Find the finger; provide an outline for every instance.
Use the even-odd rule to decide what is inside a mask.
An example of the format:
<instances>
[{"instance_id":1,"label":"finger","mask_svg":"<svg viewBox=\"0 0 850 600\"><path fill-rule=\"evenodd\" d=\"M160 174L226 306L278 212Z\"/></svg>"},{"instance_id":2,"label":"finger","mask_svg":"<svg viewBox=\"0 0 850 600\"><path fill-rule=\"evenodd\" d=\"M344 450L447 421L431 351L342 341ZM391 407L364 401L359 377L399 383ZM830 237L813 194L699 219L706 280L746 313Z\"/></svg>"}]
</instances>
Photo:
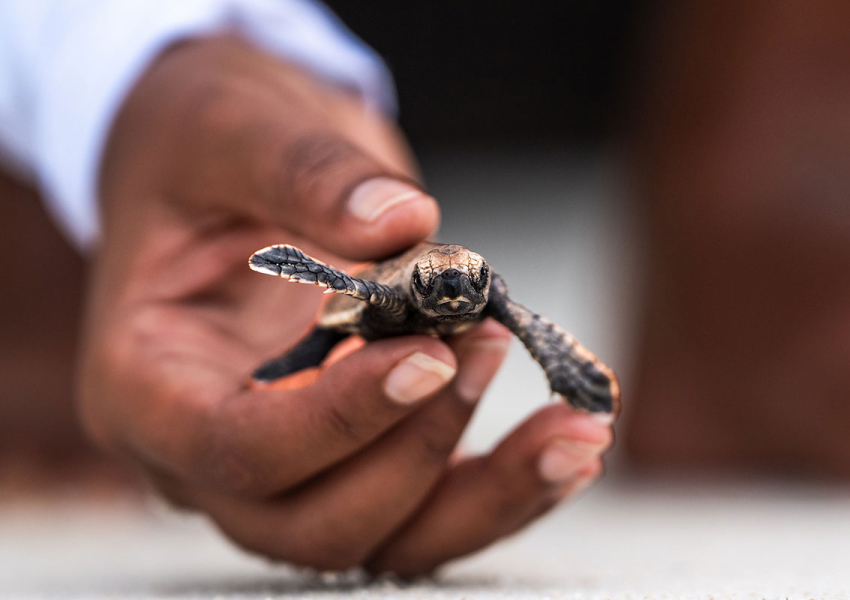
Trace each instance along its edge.
<instances>
[{"instance_id":1,"label":"finger","mask_svg":"<svg viewBox=\"0 0 850 600\"><path fill-rule=\"evenodd\" d=\"M342 569L361 564L425 499L446 468L448 459L473 411L475 400L460 395L456 385L451 385L366 449L279 500L248 503L218 495L198 500L202 507L211 514L225 532L253 550L275 558L326 569ZM483 371L476 399L497 370L505 355L510 334L496 323L491 322L453 341L458 353L459 373L469 370Z\"/></svg>"},{"instance_id":2,"label":"finger","mask_svg":"<svg viewBox=\"0 0 850 600\"><path fill-rule=\"evenodd\" d=\"M193 53L221 52L221 61L215 63L217 71L193 76L185 102L190 109L188 123L178 125L189 132L181 137L193 146L182 153L191 173L178 173L174 184L193 190L190 195L302 235L337 255L355 259L369 259L390 254L422 239L435 231L439 218L438 204L415 183L412 168L401 167L406 158L386 159L400 154L400 144L388 141L401 138L387 119L366 110L360 100L327 87L298 70L236 40L223 40L210 47L189 47L169 59L172 63L181 61L195 68L197 60Z\"/></svg>"},{"instance_id":3,"label":"finger","mask_svg":"<svg viewBox=\"0 0 850 600\"><path fill-rule=\"evenodd\" d=\"M422 511L389 541L370 562L369 568L377 572L390 571L406 576L429 572L444 562L481 548L510 533L549 508L575 485L593 476L593 465L611 442L610 428L592 416L574 413L567 407L558 405L539 411L506 439L488 456L466 460L451 470Z\"/></svg>"},{"instance_id":4,"label":"finger","mask_svg":"<svg viewBox=\"0 0 850 600\"><path fill-rule=\"evenodd\" d=\"M538 509L530 514L524 521L518 522L514 528L504 535L508 535L522 528L548 512L564 500L575 498L581 494L601 477L604 471L603 461L601 457L597 457L576 472L573 478L562 485L557 487L549 497L541 503Z\"/></svg>"},{"instance_id":5,"label":"finger","mask_svg":"<svg viewBox=\"0 0 850 600\"><path fill-rule=\"evenodd\" d=\"M246 155L246 167L261 171L254 176L267 191L262 194L264 201L258 208L269 220L309 239L335 254L357 260L384 256L409 246L432 234L439 222L439 211L435 200L405 174L392 171L375 160L368 150L335 131L325 130L291 131L285 123L275 138L269 139L264 150L277 157L277 162L262 167L257 156Z\"/></svg>"},{"instance_id":6,"label":"finger","mask_svg":"<svg viewBox=\"0 0 850 600\"><path fill-rule=\"evenodd\" d=\"M314 512L324 515L322 525L312 530L313 548L299 549L303 556L307 550L317 551L316 560L327 558L324 547L342 547L347 551L331 558L339 564L359 565L421 505L443 473L478 400L503 361L512 335L499 324L489 321L480 327L449 342L458 359L458 375L453 383L420 409L406 418L375 443L288 498L289 509L297 513L296 520Z\"/></svg>"},{"instance_id":7,"label":"finger","mask_svg":"<svg viewBox=\"0 0 850 600\"><path fill-rule=\"evenodd\" d=\"M377 341L329 366L315 384L294 390L272 391L247 391L231 398L222 404L204 433L206 455L210 460L203 472L211 473L219 483L239 492L265 496L287 488L317 473L370 443L427 398L432 397L452 379L456 371L455 357L446 345L434 338L411 337Z\"/></svg>"},{"instance_id":8,"label":"finger","mask_svg":"<svg viewBox=\"0 0 850 600\"><path fill-rule=\"evenodd\" d=\"M261 496L273 494L311 476L362 448L448 384L455 372L457 362L452 352L440 339L414 336L375 341L328 367L314 384L299 389L263 391L241 390L223 398L200 398L191 370L184 365L176 366L192 385L178 385L166 390L158 378L132 397L137 400L123 406L114 419L123 447L145 462L180 479L231 492ZM174 423L180 423L181 435L173 435Z\"/></svg>"}]
</instances>

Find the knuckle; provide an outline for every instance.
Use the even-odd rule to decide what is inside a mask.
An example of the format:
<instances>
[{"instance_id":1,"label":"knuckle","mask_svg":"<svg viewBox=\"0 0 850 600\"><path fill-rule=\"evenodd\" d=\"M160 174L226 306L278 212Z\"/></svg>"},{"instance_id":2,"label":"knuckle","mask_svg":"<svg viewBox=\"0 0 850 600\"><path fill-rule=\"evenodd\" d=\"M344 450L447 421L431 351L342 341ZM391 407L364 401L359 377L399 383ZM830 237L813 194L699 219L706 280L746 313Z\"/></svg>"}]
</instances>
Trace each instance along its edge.
<instances>
[{"instance_id":1,"label":"knuckle","mask_svg":"<svg viewBox=\"0 0 850 600\"><path fill-rule=\"evenodd\" d=\"M416 429L424 459L428 462L444 462L455 449L457 442L457 436L454 429L435 417L417 419Z\"/></svg>"},{"instance_id":2,"label":"knuckle","mask_svg":"<svg viewBox=\"0 0 850 600\"><path fill-rule=\"evenodd\" d=\"M302 134L287 145L282 157L278 177L281 196L298 201L314 201L316 197L329 195L334 199L341 197L353 185L371 175L377 175L381 172L354 144L334 133L313 131Z\"/></svg>"},{"instance_id":3,"label":"knuckle","mask_svg":"<svg viewBox=\"0 0 850 600\"><path fill-rule=\"evenodd\" d=\"M358 155L359 151L348 141L332 133L312 132L301 136L294 141L288 153L288 164L291 174L295 176L315 177L344 163L354 156Z\"/></svg>"},{"instance_id":4,"label":"knuckle","mask_svg":"<svg viewBox=\"0 0 850 600\"><path fill-rule=\"evenodd\" d=\"M360 445L367 442L372 437L370 433L373 429L365 415L360 415L354 416L334 402L327 404L325 411L321 411L320 416L324 421L326 428L330 430L330 434L336 438L345 440Z\"/></svg>"}]
</instances>

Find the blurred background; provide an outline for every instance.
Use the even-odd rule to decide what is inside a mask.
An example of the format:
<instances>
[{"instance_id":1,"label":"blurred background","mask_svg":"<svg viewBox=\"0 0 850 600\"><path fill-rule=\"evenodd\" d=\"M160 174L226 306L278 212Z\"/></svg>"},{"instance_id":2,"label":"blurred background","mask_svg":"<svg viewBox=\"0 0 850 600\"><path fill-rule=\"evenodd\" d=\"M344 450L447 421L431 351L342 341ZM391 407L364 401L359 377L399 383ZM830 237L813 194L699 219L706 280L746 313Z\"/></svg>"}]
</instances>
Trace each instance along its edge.
<instances>
[{"instance_id":1,"label":"blurred background","mask_svg":"<svg viewBox=\"0 0 850 600\"><path fill-rule=\"evenodd\" d=\"M632 57L642 30L636 2L542 2L529 6L484 3L328 3L342 19L385 58L396 78L401 122L421 163L426 182L443 204L445 215L441 238L463 243L483 253L503 272L522 300L577 332L604 357L616 353L625 362L627 353L619 337L628 323L618 311L630 310L625 299L632 276L622 265L633 262L618 229L629 225L620 213L626 208L620 184L621 168L614 151L622 136L630 81L637 63ZM59 234L36 200L36 193L7 173L0 184L2 234L4 287L0 370L0 478L22 479L27 472L62 470L98 463L78 431L72 407L74 359L85 278L85 263ZM495 387L490 417L483 415L472 436L478 446L486 444L547 398L544 379L519 345L512 354L516 369L509 369ZM47 272L32 269L29 262L10 258L35 253L48 257L55 268ZM535 383L534 391L515 397L527 378Z\"/></svg>"},{"instance_id":2,"label":"blurred background","mask_svg":"<svg viewBox=\"0 0 850 600\"><path fill-rule=\"evenodd\" d=\"M691 3L675 7L646 2L610 0L532 3L330 3L344 21L383 55L396 76L402 125L421 164L427 185L442 202L445 214L441 238L464 243L485 254L507 278L517 298L563 324L617 369L624 381L625 409L617 451L637 466L846 477L850 456L842 419L850 384L844 358L850 353L844 277L848 267L850 126L843 102L850 99L845 62L850 41L841 26L845 5L827 1L806 12L791 3ZM0 180L4 286L0 351L0 480L62 464L97 464L75 425L72 403L74 358L86 265L44 214L33 190L7 173ZM518 347L470 434L474 446L486 445L544 396L543 379ZM49 260L54 269L32 269L30 260Z\"/></svg>"},{"instance_id":3,"label":"blurred background","mask_svg":"<svg viewBox=\"0 0 850 600\"><path fill-rule=\"evenodd\" d=\"M328 2L349 26L385 57L397 80L401 122L422 165L427 186L444 205L442 240L463 243L484 255L506 279L516 299L562 324L616 369L622 378L624 407L608 483L562 525L592 537L624 498L645 512L647 522L615 520L623 530L644 538L674 578L678 564L706 579L735 570L745 580L743 564L728 562L733 541L752 556L767 556L776 577L794 567L794 557L777 549L790 540L819 558L821 571L836 573L838 556L849 556L845 481L850 470L850 368L850 110L850 7L840 2L692 2L669 6L623 0L519 3L472 1L462 2ZM72 408L73 367L86 265L57 232L26 185L6 174L0 180L0 239L3 292L0 304L0 494L10 498L16 489L77 490L107 495L134 485L132 475L90 450L76 426ZM518 344L476 416L465 443L474 449L484 449L547 399L544 376ZM620 538L610 531L587 552L574 542L564 545L571 561L608 577L607 557L631 574L655 568L636 546L605 554ZM554 568L539 551L557 541L534 532L513 548ZM20 256L50 261L51 271L33 270ZM717 571L696 568L707 555ZM689 554L676 544L690 534ZM705 519L686 518L702 508Z\"/></svg>"},{"instance_id":4,"label":"blurred background","mask_svg":"<svg viewBox=\"0 0 850 600\"><path fill-rule=\"evenodd\" d=\"M400 121L415 149L467 147L480 150L490 144L527 148L546 142L560 146L597 146L622 128L629 75L637 65L634 54L650 11L649 5L632 0L617 0L560 2L545 0L524 6L516 3L475 0L456 5L450 2L403 4L384 2L370 3L328 2L340 17L386 59L396 78L401 108Z\"/></svg>"}]
</instances>

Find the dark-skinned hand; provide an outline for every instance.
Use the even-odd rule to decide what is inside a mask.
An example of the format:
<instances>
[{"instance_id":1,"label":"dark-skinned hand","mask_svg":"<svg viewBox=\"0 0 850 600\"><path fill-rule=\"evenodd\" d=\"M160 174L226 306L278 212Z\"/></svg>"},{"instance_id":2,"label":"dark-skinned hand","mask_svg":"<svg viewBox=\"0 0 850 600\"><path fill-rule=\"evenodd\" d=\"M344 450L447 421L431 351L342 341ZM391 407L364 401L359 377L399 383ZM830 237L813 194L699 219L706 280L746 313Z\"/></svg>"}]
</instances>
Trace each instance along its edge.
<instances>
[{"instance_id":1,"label":"dark-skinned hand","mask_svg":"<svg viewBox=\"0 0 850 600\"><path fill-rule=\"evenodd\" d=\"M339 267L399 251L434 232L439 218L437 203L417 186L410 156L395 127L355 97L325 85L238 40L215 37L174 46L158 58L128 96L111 132L101 171L102 239L96 252L81 365L81 415L95 441L139 465L170 500L206 513L237 544L272 558L323 569L358 567L409 575L429 572L445 561L476 550L524 525L601 473L600 455L612 440L609 426L560 404L542 410L523 423L488 455L459 459L452 454L475 405L503 359L511 336L492 321L447 341L419 336L376 341L336 357L311 384L287 390L253 391L245 387L247 373L295 341L309 326L322 295L313 287L297 286L249 271L246 260L253 251L273 243L293 243Z\"/></svg>"}]
</instances>

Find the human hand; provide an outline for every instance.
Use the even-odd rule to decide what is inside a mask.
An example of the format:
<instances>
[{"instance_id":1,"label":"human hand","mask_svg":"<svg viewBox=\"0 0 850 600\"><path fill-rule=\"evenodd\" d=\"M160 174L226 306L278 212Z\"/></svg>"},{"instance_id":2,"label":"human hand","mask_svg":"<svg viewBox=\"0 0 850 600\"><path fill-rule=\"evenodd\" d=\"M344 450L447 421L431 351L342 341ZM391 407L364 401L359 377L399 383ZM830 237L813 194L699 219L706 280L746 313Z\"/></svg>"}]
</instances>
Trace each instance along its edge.
<instances>
[{"instance_id":1,"label":"human hand","mask_svg":"<svg viewBox=\"0 0 850 600\"><path fill-rule=\"evenodd\" d=\"M327 88L298 71L231 38L183 43L160 57L133 90L114 125L102 168L103 241L96 255L81 368L81 413L89 432L102 445L131 459L174 501L207 513L227 535L247 549L278 559L328 570L360 565L407 575L430 571L444 561L475 550L523 525L601 472L600 454L611 441L608 426L560 405L545 409L520 426L491 455L455 461L451 455L479 397L499 366L510 338L507 332L492 321L447 342L420 336L374 341L332 362L315 382L297 389L254 391L243 386L248 372L296 340L318 310L318 295L313 287L288 285L250 272L245 262L253 250L273 243L292 242L344 268L342 259L369 259L401 250L431 233L439 221L437 203L412 183L414 174L406 149L392 126L351 97Z\"/></svg>"}]
</instances>

